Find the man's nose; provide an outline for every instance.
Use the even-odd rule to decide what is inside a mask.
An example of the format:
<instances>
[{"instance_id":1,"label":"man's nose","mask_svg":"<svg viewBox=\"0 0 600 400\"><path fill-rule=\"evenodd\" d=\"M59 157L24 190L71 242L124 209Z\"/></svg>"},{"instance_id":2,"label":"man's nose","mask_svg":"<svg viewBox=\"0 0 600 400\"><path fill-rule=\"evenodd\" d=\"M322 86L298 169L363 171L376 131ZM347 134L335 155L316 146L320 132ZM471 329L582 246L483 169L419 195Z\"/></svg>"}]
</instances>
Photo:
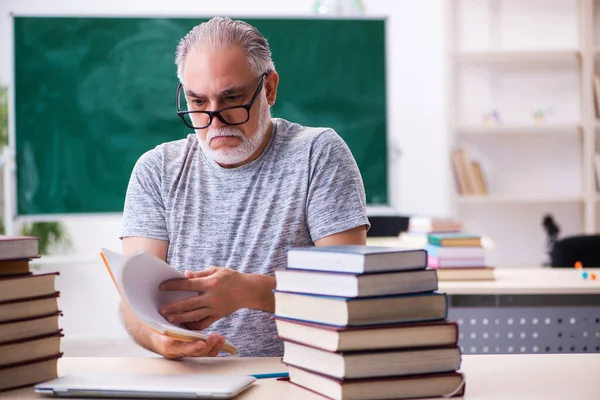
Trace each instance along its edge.
<instances>
[{"instance_id":1,"label":"man's nose","mask_svg":"<svg viewBox=\"0 0 600 400\"><path fill-rule=\"evenodd\" d=\"M212 124L211 122L211 127L216 128L221 128L227 126L227 124L223 123L216 114L213 117Z\"/></svg>"},{"instance_id":2,"label":"man's nose","mask_svg":"<svg viewBox=\"0 0 600 400\"><path fill-rule=\"evenodd\" d=\"M213 119L211 125L211 127L216 128L220 128L228 125L224 123L219 118L216 114L214 116L213 114ZM212 110L218 110L224 107L224 105L217 101L213 101L212 103L211 101L211 106Z\"/></svg>"}]
</instances>

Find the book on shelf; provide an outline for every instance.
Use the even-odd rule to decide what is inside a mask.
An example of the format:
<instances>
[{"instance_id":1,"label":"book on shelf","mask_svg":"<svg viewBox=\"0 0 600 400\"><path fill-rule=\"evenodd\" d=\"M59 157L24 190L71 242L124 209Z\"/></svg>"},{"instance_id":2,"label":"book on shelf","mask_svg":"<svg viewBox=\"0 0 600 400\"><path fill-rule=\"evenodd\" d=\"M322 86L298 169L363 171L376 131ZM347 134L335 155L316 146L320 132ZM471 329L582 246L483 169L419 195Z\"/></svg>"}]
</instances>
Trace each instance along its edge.
<instances>
[{"instance_id":1,"label":"book on shelf","mask_svg":"<svg viewBox=\"0 0 600 400\"><path fill-rule=\"evenodd\" d=\"M436 270L440 281L478 281L495 280L494 267L485 266L487 267L469 267L461 268L457 267L449 268L441 268Z\"/></svg>"},{"instance_id":2,"label":"book on shelf","mask_svg":"<svg viewBox=\"0 0 600 400\"><path fill-rule=\"evenodd\" d=\"M367 398L378 399L401 399L430 398L463 396L465 389L464 375L459 372L451 372L436 374L415 375L351 379L338 379L313 371L289 365L288 369L291 383L334 400L363 400Z\"/></svg>"},{"instance_id":3,"label":"book on shelf","mask_svg":"<svg viewBox=\"0 0 600 400\"><path fill-rule=\"evenodd\" d=\"M477 194L486 195L488 194L488 190L486 181L481 164L480 162L474 161L472 163L472 168L474 173L475 183L475 189Z\"/></svg>"},{"instance_id":4,"label":"book on shelf","mask_svg":"<svg viewBox=\"0 0 600 400\"><path fill-rule=\"evenodd\" d=\"M482 241L480 236L466 233L437 233L428 235L428 244L432 245L445 247L446 246L475 247L482 247Z\"/></svg>"},{"instance_id":5,"label":"book on shelf","mask_svg":"<svg viewBox=\"0 0 600 400\"><path fill-rule=\"evenodd\" d=\"M275 319L279 338L315 347L323 350L335 352L369 350L451 346L456 346L458 339L458 325L454 322L446 320L435 322L371 325L358 327L342 327L299 321L276 317Z\"/></svg>"},{"instance_id":6,"label":"book on shelf","mask_svg":"<svg viewBox=\"0 0 600 400\"><path fill-rule=\"evenodd\" d=\"M16 321L31 318L39 317L60 312L59 311L58 302L59 291L49 295L24 299L4 301L0 303L0 322Z\"/></svg>"},{"instance_id":7,"label":"book on shelf","mask_svg":"<svg viewBox=\"0 0 600 400\"><path fill-rule=\"evenodd\" d=\"M18 339L10 342L0 343L0 367L12 364L15 364L51 356L60 353L60 341L63 335L60 331L49 334L32 338Z\"/></svg>"},{"instance_id":8,"label":"book on shelf","mask_svg":"<svg viewBox=\"0 0 600 400\"><path fill-rule=\"evenodd\" d=\"M0 366L0 391L19 388L50 380L58 377L57 362L60 357L62 357L62 353L58 353L44 358L17 363L3 366Z\"/></svg>"},{"instance_id":9,"label":"book on shelf","mask_svg":"<svg viewBox=\"0 0 600 400\"><path fill-rule=\"evenodd\" d=\"M276 290L291 292L298 292L343 297L362 297L403 294L433 291L438 290L437 277L435 271L427 270L422 270L360 274L289 269L280 269L275 271L276 283Z\"/></svg>"},{"instance_id":10,"label":"book on shelf","mask_svg":"<svg viewBox=\"0 0 600 400\"><path fill-rule=\"evenodd\" d=\"M35 258L39 256L39 240L37 237L25 236L12 236L0 235L0 260L18 260Z\"/></svg>"},{"instance_id":11,"label":"book on shelf","mask_svg":"<svg viewBox=\"0 0 600 400\"><path fill-rule=\"evenodd\" d=\"M379 246L345 245L340 246L300 247L289 249L287 253L287 267L295 269L320 270L334 272L361 273L423 269L426 264L426 253L423 249Z\"/></svg>"},{"instance_id":12,"label":"book on shelf","mask_svg":"<svg viewBox=\"0 0 600 400\"><path fill-rule=\"evenodd\" d=\"M480 162L471 160L467 150L465 149L458 148L451 151L452 168L457 184L457 190L460 195L484 195L488 194L488 189L484 173Z\"/></svg>"},{"instance_id":13,"label":"book on shelf","mask_svg":"<svg viewBox=\"0 0 600 400\"><path fill-rule=\"evenodd\" d=\"M184 274L178 271L162 260L144 251L139 251L127 257L106 249L102 249L101 256L117 290L122 300L139 321L159 334L178 340L185 341L205 340L210 336L202 331L190 330L169 322L157 311L163 306L190 297L192 293L185 291L161 291L158 286L165 281L175 279L187 279ZM237 354L239 349L226 340L223 351L232 354Z\"/></svg>"},{"instance_id":14,"label":"book on shelf","mask_svg":"<svg viewBox=\"0 0 600 400\"><path fill-rule=\"evenodd\" d=\"M51 272L53 273L36 274L32 274L17 276L4 277L0 278L0 302L35 297L50 295L55 293L55 280L59 272Z\"/></svg>"},{"instance_id":15,"label":"book on shelf","mask_svg":"<svg viewBox=\"0 0 600 400\"><path fill-rule=\"evenodd\" d=\"M458 193L461 194L470 195L475 194L475 189L473 185L473 182L470 178L469 170L471 170L470 163L468 160L468 157L463 149L454 149L451 153L451 158L454 175L456 179Z\"/></svg>"},{"instance_id":16,"label":"book on shelf","mask_svg":"<svg viewBox=\"0 0 600 400\"><path fill-rule=\"evenodd\" d=\"M0 322L0 343L4 343L21 339L29 338L51 334L59 331L59 319L61 315L60 311L48 315L11 321L9 322Z\"/></svg>"},{"instance_id":17,"label":"book on shelf","mask_svg":"<svg viewBox=\"0 0 600 400\"><path fill-rule=\"evenodd\" d=\"M431 292L403 295L384 296L361 298L353 298L337 297L299 293L283 292L275 290L275 316L292 319L339 326L354 326L389 323L418 322L441 320L446 319L448 310L447 297L445 293Z\"/></svg>"},{"instance_id":18,"label":"book on shelf","mask_svg":"<svg viewBox=\"0 0 600 400\"><path fill-rule=\"evenodd\" d=\"M410 375L434 373L455 371L460 368L461 360L461 353L460 348L456 346L432 348L417 348L362 351L334 352L327 351L310 346L289 341L284 341L284 355L282 361L286 364L306 369L340 379L345 379Z\"/></svg>"}]
</instances>

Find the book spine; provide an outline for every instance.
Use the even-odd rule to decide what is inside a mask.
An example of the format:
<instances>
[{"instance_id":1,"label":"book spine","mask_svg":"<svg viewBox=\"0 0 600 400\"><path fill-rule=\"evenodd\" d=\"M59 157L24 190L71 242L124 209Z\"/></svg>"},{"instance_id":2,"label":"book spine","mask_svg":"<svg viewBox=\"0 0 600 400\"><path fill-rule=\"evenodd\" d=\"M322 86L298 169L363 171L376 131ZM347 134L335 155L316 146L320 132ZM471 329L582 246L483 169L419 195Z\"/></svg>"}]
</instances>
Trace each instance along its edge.
<instances>
[{"instance_id":1,"label":"book spine","mask_svg":"<svg viewBox=\"0 0 600 400\"><path fill-rule=\"evenodd\" d=\"M442 243L440 239L435 237L428 236L428 243L432 245L438 246L442 246Z\"/></svg>"}]
</instances>

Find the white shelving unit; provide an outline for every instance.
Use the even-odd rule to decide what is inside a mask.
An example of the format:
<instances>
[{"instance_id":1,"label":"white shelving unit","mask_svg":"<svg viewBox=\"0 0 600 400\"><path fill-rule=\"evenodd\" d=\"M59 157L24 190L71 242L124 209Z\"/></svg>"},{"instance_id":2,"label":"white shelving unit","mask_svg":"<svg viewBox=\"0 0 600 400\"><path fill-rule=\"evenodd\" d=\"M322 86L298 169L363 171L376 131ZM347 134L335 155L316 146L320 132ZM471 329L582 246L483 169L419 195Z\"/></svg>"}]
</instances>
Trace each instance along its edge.
<instances>
[{"instance_id":1,"label":"white shelving unit","mask_svg":"<svg viewBox=\"0 0 600 400\"><path fill-rule=\"evenodd\" d=\"M581 55L580 51L571 49L541 50L508 50L486 51L467 51L454 53L453 57L456 62L467 63L515 63L524 64L576 62Z\"/></svg>"},{"instance_id":2,"label":"white shelving unit","mask_svg":"<svg viewBox=\"0 0 600 400\"><path fill-rule=\"evenodd\" d=\"M507 136L511 135L515 136L526 135L551 135L555 134L564 135L573 135L581 132L582 126L576 122L572 124L555 124L533 125L463 125L455 127L455 133L458 135L502 135Z\"/></svg>"},{"instance_id":3,"label":"white shelving unit","mask_svg":"<svg viewBox=\"0 0 600 400\"><path fill-rule=\"evenodd\" d=\"M539 266L546 261L546 234L541 222L545 215L551 214L561 229L560 236L596 232L600 223L600 197L596 189L593 160L597 147L600 125L596 119L593 88L594 67L600 72L600 0L450 0L448 48L449 62L448 114L450 138L453 148L462 148L481 165L488 188L488 195L460 196L454 186L451 195L454 216L463 222L466 230L488 236L495 244L488 257L489 264L496 266Z\"/></svg>"},{"instance_id":4,"label":"white shelving unit","mask_svg":"<svg viewBox=\"0 0 600 400\"><path fill-rule=\"evenodd\" d=\"M458 204L533 204L537 203L541 204L564 203L574 203L583 202L586 198L582 195L577 195L571 196L567 195L563 196L557 195L529 195L487 195L483 196L461 196L455 199Z\"/></svg>"}]
</instances>

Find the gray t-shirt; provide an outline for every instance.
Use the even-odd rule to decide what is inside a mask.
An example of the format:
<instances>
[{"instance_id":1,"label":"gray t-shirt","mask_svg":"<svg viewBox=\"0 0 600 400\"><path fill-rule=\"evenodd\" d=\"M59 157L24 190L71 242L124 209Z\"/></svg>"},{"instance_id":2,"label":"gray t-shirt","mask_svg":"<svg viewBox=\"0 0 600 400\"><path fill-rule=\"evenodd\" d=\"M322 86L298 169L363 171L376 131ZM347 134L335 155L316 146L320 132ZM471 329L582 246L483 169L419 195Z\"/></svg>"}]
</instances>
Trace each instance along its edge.
<instances>
[{"instance_id":1,"label":"gray t-shirt","mask_svg":"<svg viewBox=\"0 0 600 400\"><path fill-rule=\"evenodd\" d=\"M142 155L134 167L127 190L123 218L122 237L135 236L169 241L167 262L178 270L201 270L211 266L229 267L243 273L274 275L275 268L286 267L286 251L292 247L312 245L318 239L362 225L369 227L363 182L353 156L344 141L332 129L304 127L281 119L273 119L273 134L264 152L255 160L238 168L224 169L203 153L195 133L184 139L162 144ZM282 342L276 338L276 327L270 313L249 309L241 309L211 325L205 332L219 332L239 348L241 356L281 356L283 352Z\"/></svg>"}]
</instances>

